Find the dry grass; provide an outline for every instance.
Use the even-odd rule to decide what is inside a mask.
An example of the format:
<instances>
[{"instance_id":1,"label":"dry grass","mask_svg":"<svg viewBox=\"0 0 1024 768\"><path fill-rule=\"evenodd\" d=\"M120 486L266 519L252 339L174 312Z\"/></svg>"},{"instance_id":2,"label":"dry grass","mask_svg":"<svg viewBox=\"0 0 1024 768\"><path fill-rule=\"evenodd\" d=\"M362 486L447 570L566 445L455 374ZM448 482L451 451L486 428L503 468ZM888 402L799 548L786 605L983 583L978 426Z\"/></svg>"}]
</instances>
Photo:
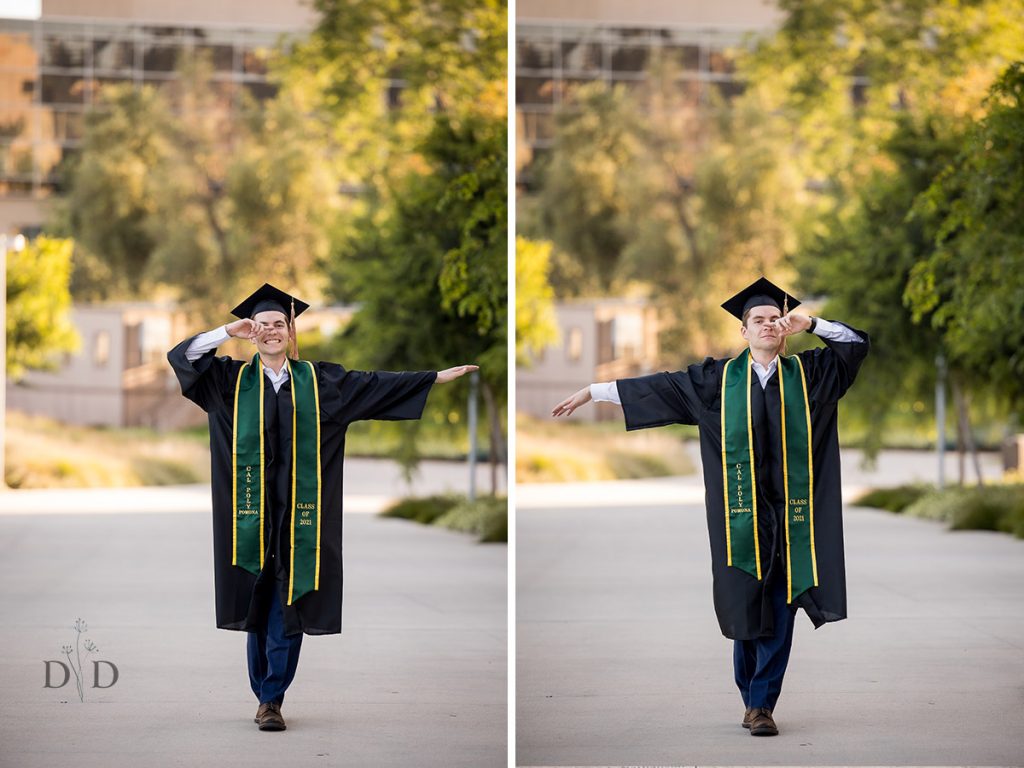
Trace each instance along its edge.
<instances>
[{"instance_id":1,"label":"dry grass","mask_svg":"<svg viewBox=\"0 0 1024 768\"><path fill-rule=\"evenodd\" d=\"M516 482L560 482L629 479L690 474L695 470L684 448L682 434L678 430L664 429L626 433L620 422L593 424L574 422L541 421L520 415L517 419L516 448Z\"/></svg>"},{"instance_id":2,"label":"dry grass","mask_svg":"<svg viewBox=\"0 0 1024 768\"><path fill-rule=\"evenodd\" d=\"M163 435L147 430L130 429L126 430L68 426L43 417L32 417L9 412L7 416L6 447L6 481L11 488L94 487L119 487L208 482L210 473L210 459L205 437L174 433Z\"/></svg>"}]
</instances>

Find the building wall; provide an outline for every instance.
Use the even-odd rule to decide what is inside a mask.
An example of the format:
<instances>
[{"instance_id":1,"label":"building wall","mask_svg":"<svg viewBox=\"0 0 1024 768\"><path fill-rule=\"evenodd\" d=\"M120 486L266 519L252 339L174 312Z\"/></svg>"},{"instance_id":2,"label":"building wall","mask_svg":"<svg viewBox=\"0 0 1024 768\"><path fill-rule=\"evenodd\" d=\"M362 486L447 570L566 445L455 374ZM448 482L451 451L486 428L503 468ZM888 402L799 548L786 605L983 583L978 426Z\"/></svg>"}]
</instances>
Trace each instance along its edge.
<instances>
[{"instance_id":1,"label":"building wall","mask_svg":"<svg viewBox=\"0 0 1024 768\"><path fill-rule=\"evenodd\" d=\"M734 49L749 43L757 34L774 28L781 16L773 4L759 0L725 0L721 2L645 2L558 0L549 3L531 0L517 4L516 41L516 166L521 172L517 180L521 188L529 188L532 180L530 164L553 145L557 111L572 108L576 90L589 83L602 82L630 90L644 87L650 67L658 60L673 66L682 109L695 116L722 100L726 102L742 91L743 85L734 75ZM681 141L698 148L702 139L701 121L693 120L688 134L680 137Z\"/></svg>"},{"instance_id":2,"label":"building wall","mask_svg":"<svg viewBox=\"0 0 1024 768\"><path fill-rule=\"evenodd\" d=\"M121 311L113 308L89 308L77 307L72 310L72 322L79 334L81 342L79 351L66 357L60 370L55 372L30 371L21 382L7 382L7 409L53 418L70 424L120 426L122 422L123 399L121 379L125 356L124 332Z\"/></svg>"},{"instance_id":3,"label":"building wall","mask_svg":"<svg viewBox=\"0 0 1024 768\"><path fill-rule=\"evenodd\" d=\"M678 25L726 25L750 28L775 26L781 15L772 0L648 0L625 1L621 0L517 0L517 21L549 21L570 20L658 27Z\"/></svg>"},{"instance_id":4,"label":"building wall","mask_svg":"<svg viewBox=\"0 0 1024 768\"><path fill-rule=\"evenodd\" d=\"M559 332L559 340L547 347L527 366L516 368L516 411L540 418L548 418L553 406L574 392L591 383L638 375L649 371L658 355L656 312L644 303L625 300L605 300L563 303L556 305L555 311ZM590 421L620 417L621 411L616 406L600 405L578 411L574 417Z\"/></svg>"},{"instance_id":5,"label":"building wall","mask_svg":"<svg viewBox=\"0 0 1024 768\"><path fill-rule=\"evenodd\" d=\"M556 316L559 332L559 341L545 348L532 360L530 365L516 368L516 407L518 411L540 418L550 414L551 407L574 391L590 383L597 361L597 329L595 324L593 307L589 305L576 306L560 304L556 308ZM579 357L570 353L570 344L578 347Z\"/></svg>"},{"instance_id":6,"label":"building wall","mask_svg":"<svg viewBox=\"0 0 1024 768\"><path fill-rule=\"evenodd\" d=\"M33 233L45 220L48 198L60 192L59 163L81 146L87 112L101 102L103 89L124 84L161 88L175 81L177 60L201 52L212 59L214 90L229 107L238 107L243 91L263 100L276 92L267 75L267 56L283 36L304 36L312 26L314 14L301 0L251 0L156 2L152 0L56 0L45 3L39 20L0 19L0 231Z\"/></svg>"},{"instance_id":7,"label":"building wall","mask_svg":"<svg viewBox=\"0 0 1024 768\"><path fill-rule=\"evenodd\" d=\"M66 17L83 18L123 19L173 24L182 23L197 26L216 24L238 27L245 25L274 26L292 28L311 28L316 19L310 3L291 0L178 0L169 3L165 0L42 0L42 18Z\"/></svg>"}]
</instances>

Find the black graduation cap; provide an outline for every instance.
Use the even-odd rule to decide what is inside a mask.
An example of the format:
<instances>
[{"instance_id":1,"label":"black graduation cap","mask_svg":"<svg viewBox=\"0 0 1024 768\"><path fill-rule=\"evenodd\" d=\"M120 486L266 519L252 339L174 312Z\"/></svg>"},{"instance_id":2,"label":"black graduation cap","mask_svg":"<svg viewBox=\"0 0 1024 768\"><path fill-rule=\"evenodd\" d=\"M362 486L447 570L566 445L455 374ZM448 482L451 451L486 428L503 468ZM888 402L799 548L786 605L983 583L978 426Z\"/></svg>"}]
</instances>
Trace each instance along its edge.
<instances>
[{"instance_id":1,"label":"black graduation cap","mask_svg":"<svg viewBox=\"0 0 1024 768\"><path fill-rule=\"evenodd\" d=\"M733 315L742 321L743 315L751 307L767 305L775 306L784 314L800 305L800 301L796 299L762 276L756 281L726 301L721 306Z\"/></svg>"},{"instance_id":2,"label":"black graduation cap","mask_svg":"<svg viewBox=\"0 0 1024 768\"><path fill-rule=\"evenodd\" d=\"M278 311L284 314L286 318L290 318L294 301L294 316L296 317L309 308L308 304L267 283L266 283L253 293L232 310L232 314L241 319L252 319L254 315L264 311Z\"/></svg>"}]
</instances>

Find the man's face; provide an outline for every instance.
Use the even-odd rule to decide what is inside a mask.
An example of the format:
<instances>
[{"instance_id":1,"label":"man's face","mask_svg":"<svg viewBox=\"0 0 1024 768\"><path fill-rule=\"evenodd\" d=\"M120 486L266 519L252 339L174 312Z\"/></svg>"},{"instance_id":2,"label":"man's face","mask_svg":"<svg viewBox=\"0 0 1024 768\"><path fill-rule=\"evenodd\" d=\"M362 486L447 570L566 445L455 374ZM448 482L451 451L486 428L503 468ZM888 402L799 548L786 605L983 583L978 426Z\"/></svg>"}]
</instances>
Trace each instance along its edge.
<instances>
[{"instance_id":1,"label":"man's face","mask_svg":"<svg viewBox=\"0 0 1024 768\"><path fill-rule=\"evenodd\" d=\"M260 354L274 356L285 353L289 339L287 318L280 312L269 310L255 314L252 319L264 326L256 339L257 349Z\"/></svg>"},{"instance_id":2,"label":"man's face","mask_svg":"<svg viewBox=\"0 0 1024 768\"><path fill-rule=\"evenodd\" d=\"M752 307L748 315L746 323L741 327L741 332L752 350L759 350L771 353L777 353L783 339L773 321L781 317L781 313L778 308L770 305Z\"/></svg>"}]
</instances>

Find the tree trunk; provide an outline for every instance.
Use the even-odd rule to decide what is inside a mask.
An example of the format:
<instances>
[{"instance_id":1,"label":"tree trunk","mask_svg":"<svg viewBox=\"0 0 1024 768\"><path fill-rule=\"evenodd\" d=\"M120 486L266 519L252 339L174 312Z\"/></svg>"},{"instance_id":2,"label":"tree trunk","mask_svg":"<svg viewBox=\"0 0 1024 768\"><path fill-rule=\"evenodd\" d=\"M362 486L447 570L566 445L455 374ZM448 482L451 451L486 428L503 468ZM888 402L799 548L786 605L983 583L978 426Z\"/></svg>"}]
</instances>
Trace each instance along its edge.
<instances>
[{"instance_id":1,"label":"tree trunk","mask_svg":"<svg viewBox=\"0 0 1024 768\"><path fill-rule=\"evenodd\" d=\"M957 446L958 468L958 485L963 487L965 479L965 448L962 425L961 421L958 416L956 424ZM958 385L953 384L954 401L958 403ZM957 409L960 407L955 405Z\"/></svg>"},{"instance_id":2,"label":"tree trunk","mask_svg":"<svg viewBox=\"0 0 1024 768\"><path fill-rule=\"evenodd\" d=\"M969 417L969 396L964 390L958 381L954 378L953 385L953 393L957 416L958 447L960 451L960 484L963 485L965 481L965 452L970 454L978 486L984 485L980 464L980 459L972 433Z\"/></svg>"},{"instance_id":3,"label":"tree trunk","mask_svg":"<svg viewBox=\"0 0 1024 768\"><path fill-rule=\"evenodd\" d=\"M963 487L965 479L965 442L963 426L963 420L961 417L961 408L962 396L959 379L955 376L951 378L951 388L954 401L954 406L957 412L956 428L957 440L958 464L958 485Z\"/></svg>"},{"instance_id":4,"label":"tree trunk","mask_svg":"<svg viewBox=\"0 0 1024 768\"><path fill-rule=\"evenodd\" d=\"M676 171L668 160L662 159L675 181L676 194L672 196L673 210L690 248L691 263L694 270L697 284L701 281L705 270L705 263L704 254L699 244L696 227L690 220L686 207L693 192L693 187L689 180Z\"/></svg>"},{"instance_id":5,"label":"tree trunk","mask_svg":"<svg viewBox=\"0 0 1024 768\"><path fill-rule=\"evenodd\" d=\"M491 496L497 495L497 478L498 466L507 462L505 451L506 445L499 413L492 388L486 380L481 379L481 390L483 394L489 423L489 456L491 472Z\"/></svg>"}]
</instances>

